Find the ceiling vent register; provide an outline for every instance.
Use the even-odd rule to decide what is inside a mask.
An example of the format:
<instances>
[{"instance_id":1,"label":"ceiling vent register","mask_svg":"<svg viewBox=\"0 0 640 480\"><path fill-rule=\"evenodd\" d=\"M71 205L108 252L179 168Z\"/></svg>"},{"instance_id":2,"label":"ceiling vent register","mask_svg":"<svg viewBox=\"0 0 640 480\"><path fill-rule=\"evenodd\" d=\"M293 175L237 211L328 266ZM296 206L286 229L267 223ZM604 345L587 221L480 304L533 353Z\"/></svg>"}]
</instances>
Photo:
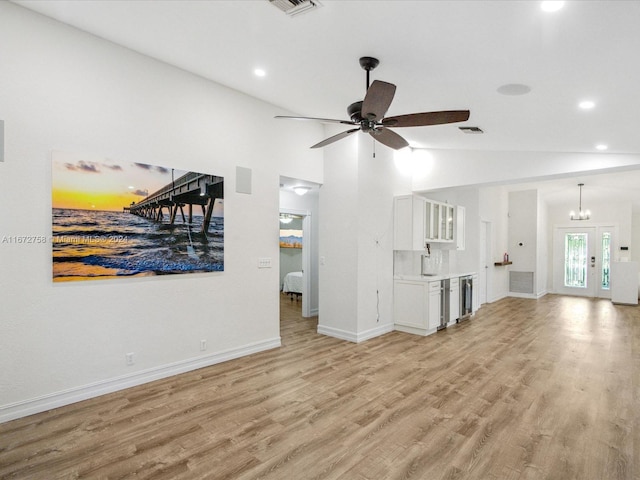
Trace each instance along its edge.
<instances>
[{"instance_id":1,"label":"ceiling vent register","mask_svg":"<svg viewBox=\"0 0 640 480\"><path fill-rule=\"evenodd\" d=\"M463 133L470 134L480 134L484 133L483 130L478 127L474 126L470 126L472 127L458 127Z\"/></svg>"},{"instance_id":2,"label":"ceiling vent register","mask_svg":"<svg viewBox=\"0 0 640 480\"><path fill-rule=\"evenodd\" d=\"M292 17L318 8L323 5L317 0L269 0L270 3L288 15Z\"/></svg>"}]
</instances>

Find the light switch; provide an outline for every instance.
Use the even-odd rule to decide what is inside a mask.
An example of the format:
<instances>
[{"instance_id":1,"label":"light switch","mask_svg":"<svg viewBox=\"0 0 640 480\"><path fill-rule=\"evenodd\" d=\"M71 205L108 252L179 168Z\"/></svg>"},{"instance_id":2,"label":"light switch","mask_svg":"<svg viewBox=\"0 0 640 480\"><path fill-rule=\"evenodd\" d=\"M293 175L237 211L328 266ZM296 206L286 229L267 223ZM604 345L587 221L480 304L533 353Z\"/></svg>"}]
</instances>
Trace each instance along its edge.
<instances>
[{"instance_id":1,"label":"light switch","mask_svg":"<svg viewBox=\"0 0 640 480\"><path fill-rule=\"evenodd\" d=\"M264 258L259 258L258 264L258 268L271 268L271 258L269 257L262 257Z\"/></svg>"}]
</instances>

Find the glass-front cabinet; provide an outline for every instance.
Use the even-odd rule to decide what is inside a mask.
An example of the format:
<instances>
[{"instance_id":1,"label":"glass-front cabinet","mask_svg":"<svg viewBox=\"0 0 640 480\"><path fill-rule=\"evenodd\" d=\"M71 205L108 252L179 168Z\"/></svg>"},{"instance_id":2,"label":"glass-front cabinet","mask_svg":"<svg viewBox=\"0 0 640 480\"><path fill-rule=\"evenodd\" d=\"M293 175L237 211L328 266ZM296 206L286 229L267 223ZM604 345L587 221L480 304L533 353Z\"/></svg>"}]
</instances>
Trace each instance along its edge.
<instances>
[{"instance_id":1,"label":"glass-front cabinet","mask_svg":"<svg viewBox=\"0 0 640 480\"><path fill-rule=\"evenodd\" d=\"M455 249L464 250L464 207L457 206L424 198L416 195L402 195L394 198L394 250L425 250L428 243L455 243Z\"/></svg>"},{"instance_id":2,"label":"glass-front cabinet","mask_svg":"<svg viewBox=\"0 0 640 480\"><path fill-rule=\"evenodd\" d=\"M442 205L443 214L444 228L443 230L444 234L443 239L449 242L453 242L454 238L454 207L451 205Z\"/></svg>"},{"instance_id":3,"label":"glass-front cabinet","mask_svg":"<svg viewBox=\"0 0 640 480\"><path fill-rule=\"evenodd\" d=\"M455 219L455 207L451 205L429 200L427 200L425 206L425 240L432 242L453 242L455 238L455 230L456 226Z\"/></svg>"}]
</instances>

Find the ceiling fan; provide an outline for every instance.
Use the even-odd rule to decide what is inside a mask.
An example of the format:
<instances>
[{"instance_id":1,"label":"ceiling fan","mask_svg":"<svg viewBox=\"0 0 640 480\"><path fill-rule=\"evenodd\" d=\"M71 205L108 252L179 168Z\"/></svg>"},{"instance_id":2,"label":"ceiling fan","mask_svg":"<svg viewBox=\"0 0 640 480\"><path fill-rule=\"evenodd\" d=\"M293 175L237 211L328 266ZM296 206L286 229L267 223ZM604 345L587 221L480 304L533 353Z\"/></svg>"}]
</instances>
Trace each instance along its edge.
<instances>
[{"instance_id":1,"label":"ceiling fan","mask_svg":"<svg viewBox=\"0 0 640 480\"><path fill-rule=\"evenodd\" d=\"M466 121L471 113L467 110L459 110L417 113L388 117L384 117L394 97L396 86L387 82L376 80L370 85L369 72L378 66L379 60L372 57L363 57L359 59L360 66L366 71L367 90L364 100L352 103L347 109L348 114L352 120L341 120L307 117L285 116L276 116L275 118L318 121L325 123L335 123L358 126L330 137L312 146L311 148L318 148L326 146L359 131L369 133L374 139L387 146L397 150L410 145L403 137L391 130L391 128L437 125Z\"/></svg>"}]
</instances>

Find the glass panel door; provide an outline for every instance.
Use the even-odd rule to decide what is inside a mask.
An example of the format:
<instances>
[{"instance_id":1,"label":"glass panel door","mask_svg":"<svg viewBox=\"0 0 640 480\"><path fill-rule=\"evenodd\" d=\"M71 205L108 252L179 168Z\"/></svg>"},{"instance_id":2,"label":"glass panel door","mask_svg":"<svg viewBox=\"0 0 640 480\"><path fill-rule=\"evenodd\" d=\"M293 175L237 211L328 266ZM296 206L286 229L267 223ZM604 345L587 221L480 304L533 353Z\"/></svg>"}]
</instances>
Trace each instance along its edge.
<instances>
[{"instance_id":1,"label":"glass panel door","mask_svg":"<svg viewBox=\"0 0 640 480\"><path fill-rule=\"evenodd\" d=\"M610 266L614 250L616 228L612 226L599 226L578 228L566 227L557 227L554 232L554 292L564 294L597 297L602 298L610 298Z\"/></svg>"},{"instance_id":2,"label":"glass panel door","mask_svg":"<svg viewBox=\"0 0 640 480\"><path fill-rule=\"evenodd\" d=\"M598 227L598 245L599 249L598 256L599 282L597 296L601 298L611 298L610 285L610 270L612 258L614 237L614 227Z\"/></svg>"},{"instance_id":3,"label":"glass panel door","mask_svg":"<svg viewBox=\"0 0 640 480\"><path fill-rule=\"evenodd\" d=\"M565 233L564 266L564 287L579 288L587 288L588 262L588 233Z\"/></svg>"},{"instance_id":4,"label":"glass panel door","mask_svg":"<svg viewBox=\"0 0 640 480\"><path fill-rule=\"evenodd\" d=\"M555 230L554 251L554 265L554 289L557 293L573 295L594 297L596 295L595 268L596 261L595 250L595 227L577 228L565 228L559 227Z\"/></svg>"}]
</instances>

